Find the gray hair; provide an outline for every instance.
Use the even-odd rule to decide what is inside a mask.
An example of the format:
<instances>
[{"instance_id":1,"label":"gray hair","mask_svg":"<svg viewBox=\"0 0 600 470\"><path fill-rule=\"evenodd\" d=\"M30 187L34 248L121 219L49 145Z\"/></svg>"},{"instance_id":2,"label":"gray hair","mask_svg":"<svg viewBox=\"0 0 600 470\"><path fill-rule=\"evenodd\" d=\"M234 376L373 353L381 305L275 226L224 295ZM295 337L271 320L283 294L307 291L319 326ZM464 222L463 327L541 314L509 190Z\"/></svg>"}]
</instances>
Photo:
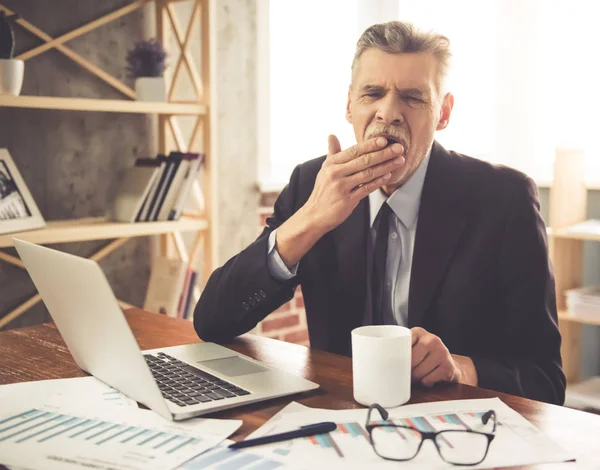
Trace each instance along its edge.
<instances>
[{"instance_id":1,"label":"gray hair","mask_svg":"<svg viewBox=\"0 0 600 470\"><path fill-rule=\"evenodd\" d=\"M392 21L384 23L372 25L365 30L357 42L356 50L352 64L352 76L353 80L359 57L368 49L377 49L390 54L415 53L431 53L438 62L438 76L437 83L438 91L442 92L443 86L450 64L451 55L450 42L446 36L433 32L425 32L418 29L411 24L398 21Z\"/></svg>"}]
</instances>

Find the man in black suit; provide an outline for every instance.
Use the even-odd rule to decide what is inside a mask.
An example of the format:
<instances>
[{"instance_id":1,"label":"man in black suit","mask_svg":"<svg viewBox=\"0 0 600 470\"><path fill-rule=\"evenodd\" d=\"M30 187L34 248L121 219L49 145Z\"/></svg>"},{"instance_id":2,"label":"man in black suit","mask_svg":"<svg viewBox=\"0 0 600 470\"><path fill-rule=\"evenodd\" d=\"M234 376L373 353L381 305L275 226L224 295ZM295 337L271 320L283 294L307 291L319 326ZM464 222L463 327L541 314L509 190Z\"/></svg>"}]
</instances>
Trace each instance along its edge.
<instances>
[{"instance_id":1,"label":"man in black suit","mask_svg":"<svg viewBox=\"0 0 600 470\"><path fill-rule=\"evenodd\" d=\"M329 155L298 165L280 196L260 238L213 273L195 310L194 322L197 333L205 340L226 341L251 329L267 315L292 298L296 286L301 283L305 302L311 346L340 354L350 354L351 329L366 324L399 324L413 329L412 380L428 387L439 382L460 382L559 404L564 402L565 378L562 373L553 276L548 259L545 226L540 216L536 187L530 178L512 169L495 166L445 149L434 140L434 132L447 127L455 98L443 88L450 55L448 39L440 35L420 32L407 23L391 22L369 27L358 41L348 98L347 118L353 127L358 144L342 151L336 136L329 136Z\"/></svg>"}]
</instances>

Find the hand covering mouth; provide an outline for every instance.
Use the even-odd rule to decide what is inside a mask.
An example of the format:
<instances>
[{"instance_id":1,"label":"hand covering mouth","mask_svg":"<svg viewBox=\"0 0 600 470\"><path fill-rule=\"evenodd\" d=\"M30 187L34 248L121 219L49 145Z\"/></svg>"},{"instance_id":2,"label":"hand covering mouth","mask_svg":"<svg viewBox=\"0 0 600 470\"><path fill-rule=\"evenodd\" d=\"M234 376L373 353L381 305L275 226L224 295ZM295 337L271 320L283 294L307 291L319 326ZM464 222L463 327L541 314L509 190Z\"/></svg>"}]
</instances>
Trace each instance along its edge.
<instances>
[{"instance_id":1,"label":"hand covering mouth","mask_svg":"<svg viewBox=\"0 0 600 470\"><path fill-rule=\"evenodd\" d=\"M388 147L394 144L394 143L398 143L402 145L405 151L407 147L406 144L403 139L400 138L392 135L386 134L379 134L379 136L386 138L388 143L387 143L386 147Z\"/></svg>"}]
</instances>

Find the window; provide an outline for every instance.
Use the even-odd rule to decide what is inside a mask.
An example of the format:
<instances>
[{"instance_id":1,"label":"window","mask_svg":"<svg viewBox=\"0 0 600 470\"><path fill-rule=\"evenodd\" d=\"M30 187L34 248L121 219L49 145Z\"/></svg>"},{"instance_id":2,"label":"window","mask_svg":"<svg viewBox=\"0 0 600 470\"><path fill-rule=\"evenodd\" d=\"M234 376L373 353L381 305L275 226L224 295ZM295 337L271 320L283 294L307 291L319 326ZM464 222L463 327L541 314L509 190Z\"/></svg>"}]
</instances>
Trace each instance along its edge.
<instances>
[{"instance_id":1,"label":"window","mask_svg":"<svg viewBox=\"0 0 600 470\"><path fill-rule=\"evenodd\" d=\"M275 187L284 185L296 164L326 153L328 133L336 134L344 148L355 143L351 126L345 121L345 110L352 58L357 38L368 24L396 19L410 22L423 29L432 29L449 36L454 56L449 78L449 88L455 96L455 106L449 127L435 136L447 148L490 161L518 168L539 181L551 181L556 147L580 148L586 152L587 174L591 180L600 181L600 160L591 142L598 120L599 99L596 91L600 72L593 50L596 2L584 0L429 0L305 0L301 2L272 0L269 8L270 118L267 178Z\"/></svg>"},{"instance_id":2,"label":"window","mask_svg":"<svg viewBox=\"0 0 600 470\"><path fill-rule=\"evenodd\" d=\"M350 74L350 68L357 36L357 0L304 0L300 2L275 0L270 2L270 149L271 177L274 183L286 184L292 170L299 163L327 153L327 136L332 133L338 136L343 147L354 144L352 127L345 120L345 110Z\"/></svg>"}]
</instances>

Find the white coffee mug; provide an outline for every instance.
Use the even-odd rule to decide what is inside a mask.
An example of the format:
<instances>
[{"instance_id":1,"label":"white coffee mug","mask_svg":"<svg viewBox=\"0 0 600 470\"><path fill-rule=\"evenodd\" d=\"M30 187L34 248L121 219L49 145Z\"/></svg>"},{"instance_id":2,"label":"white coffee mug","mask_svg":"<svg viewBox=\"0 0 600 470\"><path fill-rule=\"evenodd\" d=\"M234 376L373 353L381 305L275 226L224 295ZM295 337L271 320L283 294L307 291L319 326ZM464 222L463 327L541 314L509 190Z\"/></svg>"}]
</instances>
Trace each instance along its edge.
<instances>
[{"instance_id":1,"label":"white coffee mug","mask_svg":"<svg viewBox=\"0 0 600 470\"><path fill-rule=\"evenodd\" d=\"M379 325L375 326L365 326L354 329L351 334L352 344L353 386L354 399L359 403L365 406L377 403L384 407L394 407L405 403L410 399L411 385L411 360L412 338L410 329L404 327L391 325Z\"/></svg>"}]
</instances>

